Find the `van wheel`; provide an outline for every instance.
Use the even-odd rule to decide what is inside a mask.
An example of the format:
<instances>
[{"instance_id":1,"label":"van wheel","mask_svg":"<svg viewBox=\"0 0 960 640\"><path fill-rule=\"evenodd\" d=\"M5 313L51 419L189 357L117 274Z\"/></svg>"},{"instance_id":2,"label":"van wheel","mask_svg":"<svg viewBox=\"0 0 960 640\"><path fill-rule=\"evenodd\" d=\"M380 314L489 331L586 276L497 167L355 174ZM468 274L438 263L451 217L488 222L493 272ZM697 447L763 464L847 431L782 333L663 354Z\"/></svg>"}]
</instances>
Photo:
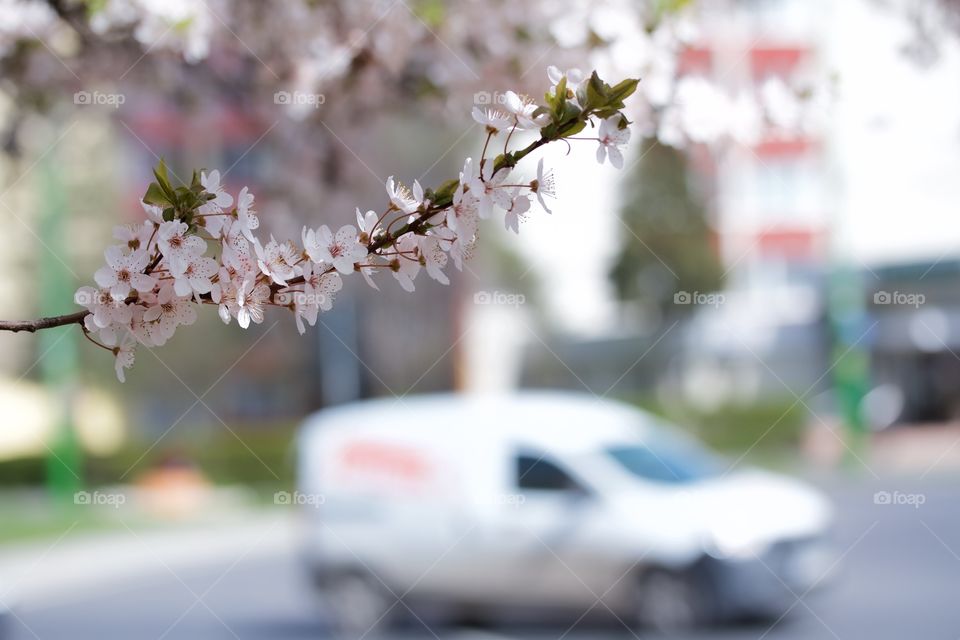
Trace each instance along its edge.
<instances>
[{"instance_id":1,"label":"van wheel","mask_svg":"<svg viewBox=\"0 0 960 640\"><path fill-rule=\"evenodd\" d=\"M384 586L374 577L358 573L351 573L329 578L320 586L319 593L323 610L337 637L346 640L352 640L360 637L374 636L375 632L388 627L393 609L393 602Z\"/></svg>"},{"instance_id":2,"label":"van wheel","mask_svg":"<svg viewBox=\"0 0 960 640\"><path fill-rule=\"evenodd\" d=\"M656 569L643 573L638 579L635 594L635 618L639 626L664 634L691 629L705 621L703 600L695 580L689 574L662 569Z\"/></svg>"}]
</instances>

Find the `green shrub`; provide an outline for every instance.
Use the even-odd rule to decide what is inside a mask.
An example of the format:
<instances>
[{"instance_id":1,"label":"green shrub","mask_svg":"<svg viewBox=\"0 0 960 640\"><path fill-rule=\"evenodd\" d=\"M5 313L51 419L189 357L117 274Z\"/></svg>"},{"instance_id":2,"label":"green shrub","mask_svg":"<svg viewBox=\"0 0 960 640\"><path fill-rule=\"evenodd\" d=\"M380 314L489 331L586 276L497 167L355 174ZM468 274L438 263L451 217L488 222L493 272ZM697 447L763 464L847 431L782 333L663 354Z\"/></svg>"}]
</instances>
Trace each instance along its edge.
<instances>
[{"instance_id":1,"label":"green shrub","mask_svg":"<svg viewBox=\"0 0 960 640\"><path fill-rule=\"evenodd\" d=\"M740 455L749 450L751 454L762 457L770 454L781 453L794 449L798 446L808 418L806 410L801 403L794 403L786 399L752 404L728 404L711 411L705 411L677 403L663 404L647 398L633 399L633 403L687 430L716 450L735 455Z\"/></svg>"},{"instance_id":2,"label":"green shrub","mask_svg":"<svg viewBox=\"0 0 960 640\"><path fill-rule=\"evenodd\" d=\"M178 461L195 467L214 484L240 484L268 489L290 486L293 480L293 440L295 432L295 424L282 424L251 427L230 427L236 435L225 429L202 430L202 435L178 439L165 439L152 448L150 441L131 441L115 454L105 457L85 456L82 477L88 486L99 486L134 481L145 472L162 464ZM43 485L46 477L46 460L42 456L0 461L0 488Z\"/></svg>"}]
</instances>

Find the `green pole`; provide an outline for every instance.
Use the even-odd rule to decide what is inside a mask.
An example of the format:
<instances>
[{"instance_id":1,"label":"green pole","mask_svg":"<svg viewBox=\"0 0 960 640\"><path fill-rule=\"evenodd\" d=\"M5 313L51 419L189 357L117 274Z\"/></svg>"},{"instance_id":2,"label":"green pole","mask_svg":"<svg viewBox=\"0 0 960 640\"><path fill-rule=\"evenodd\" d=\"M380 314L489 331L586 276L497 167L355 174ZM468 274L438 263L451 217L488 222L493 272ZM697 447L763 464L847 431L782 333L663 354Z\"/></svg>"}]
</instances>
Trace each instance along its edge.
<instances>
[{"instance_id":1,"label":"green pole","mask_svg":"<svg viewBox=\"0 0 960 640\"><path fill-rule=\"evenodd\" d=\"M73 494L81 488L82 455L72 420L72 402L77 369L77 326L67 326L38 332L41 378L53 397L56 420L53 438L47 443L48 449L46 464L47 488L52 497L63 503L73 503ZM66 199L62 182L51 160L43 159L38 167L40 195L40 217L38 234L45 244L39 263L40 309L43 316L61 314L72 310L74 282L72 273L66 262L68 257L65 249L66 225Z\"/></svg>"},{"instance_id":2,"label":"green pole","mask_svg":"<svg viewBox=\"0 0 960 640\"><path fill-rule=\"evenodd\" d=\"M868 430L863 411L863 400L870 387L870 361L867 346L869 339L864 335L869 328L863 289L860 274L848 265L836 265L831 269L829 281L828 312L832 337L831 352L833 386L839 412L847 436L846 463L853 464L855 452L858 456L865 446Z\"/></svg>"}]
</instances>

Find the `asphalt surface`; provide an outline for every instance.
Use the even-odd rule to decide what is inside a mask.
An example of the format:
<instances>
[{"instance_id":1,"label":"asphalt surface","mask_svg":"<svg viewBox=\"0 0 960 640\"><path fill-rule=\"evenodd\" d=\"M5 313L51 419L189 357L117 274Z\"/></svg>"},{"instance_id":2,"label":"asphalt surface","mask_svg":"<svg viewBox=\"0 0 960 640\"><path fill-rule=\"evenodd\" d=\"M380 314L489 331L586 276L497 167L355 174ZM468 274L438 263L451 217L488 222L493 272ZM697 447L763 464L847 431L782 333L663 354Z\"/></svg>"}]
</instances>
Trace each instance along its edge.
<instances>
[{"instance_id":1,"label":"asphalt surface","mask_svg":"<svg viewBox=\"0 0 960 640\"><path fill-rule=\"evenodd\" d=\"M838 519L835 540L838 557L835 570L823 588L803 597L783 619L707 630L681 636L688 639L775 640L823 638L884 640L960 638L960 487L955 478L939 477L920 482L907 480L827 482L824 486L835 501ZM16 607L3 640L112 639L259 639L280 640L330 637L292 552L272 549L259 553L255 548L228 561L173 568L161 564L147 572L108 586L74 589L66 593L36 596ZM615 620L587 619L572 627L569 620L557 620L539 625L494 624L480 629L416 621L389 635L398 638L487 639L580 639L631 638L636 636ZM902 496L922 496L908 504L877 504L874 496L877 491L900 492L891 502L908 500Z\"/></svg>"}]
</instances>

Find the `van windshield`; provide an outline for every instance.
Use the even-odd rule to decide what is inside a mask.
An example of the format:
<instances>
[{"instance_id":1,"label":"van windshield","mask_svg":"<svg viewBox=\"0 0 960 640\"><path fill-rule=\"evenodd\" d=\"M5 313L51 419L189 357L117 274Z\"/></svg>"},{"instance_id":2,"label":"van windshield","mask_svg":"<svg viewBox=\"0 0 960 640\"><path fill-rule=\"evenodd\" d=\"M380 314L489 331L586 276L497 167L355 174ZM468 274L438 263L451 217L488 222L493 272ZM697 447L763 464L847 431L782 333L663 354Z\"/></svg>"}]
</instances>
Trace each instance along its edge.
<instances>
[{"instance_id":1,"label":"van windshield","mask_svg":"<svg viewBox=\"0 0 960 640\"><path fill-rule=\"evenodd\" d=\"M691 443L679 442L665 442L652 447L634 444L613 446L605 450L620 466L634 475L644 479L658 482L676 484L692 482L718 475L724 470L718 458L706 450Z\"/></svg>"}]
</instances>

